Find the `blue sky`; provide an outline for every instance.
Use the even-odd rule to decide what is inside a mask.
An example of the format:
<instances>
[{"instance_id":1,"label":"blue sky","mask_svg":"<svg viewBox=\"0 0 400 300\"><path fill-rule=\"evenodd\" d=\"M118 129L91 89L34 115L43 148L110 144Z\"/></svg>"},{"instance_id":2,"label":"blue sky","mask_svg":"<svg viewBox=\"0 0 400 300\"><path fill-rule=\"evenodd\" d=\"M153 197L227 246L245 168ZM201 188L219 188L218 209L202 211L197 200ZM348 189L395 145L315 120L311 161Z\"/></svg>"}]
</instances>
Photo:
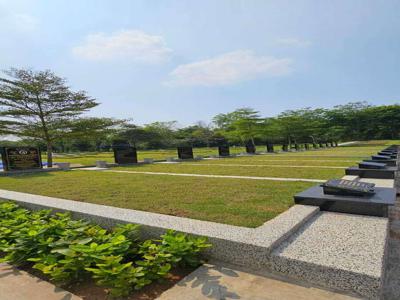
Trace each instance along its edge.
<instances>
[{"instance_id":1,"label":"blue sky","mask_svg":"<svg viewBox=\"0 0 400 300\"><path fill-rule=\"evenodd\" d=\"M49 69L66 78L74 89L84 89L102 104L90 113L97 116L128 118L140 124L156 121L177 120L182 126L201 120L209 122L214 115L243 107L252 107L266 116L272 116L284 110L306 107L328 107L353 101L367 101L373 104L391 104L399 102L400 88L400 0L269 1L265 0L255 1L214 1L120 1L80 1L76 0L62 1L8 1L0 0L0 68L27 67L38 70Z\"/></svg>"}]
</instances>

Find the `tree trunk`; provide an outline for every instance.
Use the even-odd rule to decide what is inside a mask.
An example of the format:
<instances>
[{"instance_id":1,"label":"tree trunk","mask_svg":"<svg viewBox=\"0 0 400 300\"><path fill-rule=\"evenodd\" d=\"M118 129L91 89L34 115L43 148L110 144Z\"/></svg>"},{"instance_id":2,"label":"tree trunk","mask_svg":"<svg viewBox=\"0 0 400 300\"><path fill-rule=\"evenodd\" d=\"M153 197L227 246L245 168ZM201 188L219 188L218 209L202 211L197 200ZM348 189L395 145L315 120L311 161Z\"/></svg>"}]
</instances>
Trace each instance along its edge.
<instances>
[{"instance_id":1,"label":"tree trunk","mask_svg":"<svg viewBox=\"0 0 400 300\"><path fill-rule=\"evenodd\" d=\"M48 142L47 145L47 167L50 168L53 166L52 148L52 143L50 142Z\"/></svg>"},{"instance_id":2,"label":"tree trunk","mask_svg":"<svg viewBox=\"0 0 400 300\"><path fill-rule=\"evenodd\" d=\"M255 141L253 137L251 137L251 142L253 146L254 148L255 146Z\"/></svg>"}]
</instances>

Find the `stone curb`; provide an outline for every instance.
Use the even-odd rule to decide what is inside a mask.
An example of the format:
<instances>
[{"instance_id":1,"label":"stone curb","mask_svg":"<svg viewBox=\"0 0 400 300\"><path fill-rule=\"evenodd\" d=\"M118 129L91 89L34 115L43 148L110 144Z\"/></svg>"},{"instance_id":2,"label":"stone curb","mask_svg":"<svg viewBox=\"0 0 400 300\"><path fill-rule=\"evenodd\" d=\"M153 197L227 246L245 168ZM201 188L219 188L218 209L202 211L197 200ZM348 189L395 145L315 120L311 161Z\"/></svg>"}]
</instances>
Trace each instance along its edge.
<instances>
[{"instance_id":1,"label":"stone curb","mask_svg":"<svg viewBox=\"0 0 400 300\"><path fill-rule=\"evenodd\" d=\"M81 202L4 190L0 190L0 199L15 201L22 206L33 210L42 209L53 209L57 211L70 211L74 218L83 218L109 228L119 223L136 223L142 226L141 234L145 238L157 238L167 230L171 229L197 236L206 236L214 246L206 253L207 256L221 261L254 268L268 267L270 260L269 253L311 218L319 212L319 208L312 206L295 205L280 215L257 228L249 228L191 219L159 214Z\"/></svg>"}]
</instances>

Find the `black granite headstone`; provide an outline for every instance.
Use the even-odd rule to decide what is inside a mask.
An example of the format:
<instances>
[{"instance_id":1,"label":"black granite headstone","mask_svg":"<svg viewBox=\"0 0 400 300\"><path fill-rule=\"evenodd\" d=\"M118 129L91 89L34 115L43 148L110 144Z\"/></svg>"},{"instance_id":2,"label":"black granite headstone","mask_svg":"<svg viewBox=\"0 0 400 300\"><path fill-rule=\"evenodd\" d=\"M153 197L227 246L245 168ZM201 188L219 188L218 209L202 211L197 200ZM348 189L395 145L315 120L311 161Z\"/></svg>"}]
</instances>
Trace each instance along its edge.
<instances>
[{"instance_id":1,"label":"black granite headstone","mask_svg":"<svg viewBox=\"0 0 400 300\"><path fill-rule=\"evenodd\" d=\"M397 167L388 167L381 169L368 169L356 167L350 167L345 170L345 175L350 175L357 176L361 178L367 178L388 179L393 179L395 174L395 171L397 171Z\"/></svg>"},{"instance_id":2,"label":"black granite headstone","mask_svg":"<svg viewBox=\"0 0 400 300\"><path fill-rule=\"evenodd\" d=\"M181 159L193 159L193 148L188 146L177 147L178 154L178 158Z\"/></svg>"},{"instance_id":3,"label":"black granite headstone","mask_svg":"<svg viewBox=\"0 0 400 300\"><path fill-rule=\"evenodd\" d=\"M267 148L267 152L272 153L274 152L274 144L270 142L268 142L266 146Z\"/></svg>"},{"instance_id":4,"label":"black granite headstone","mask_svg":"<svg viewBox=\"0 0 400 300\"><path fill-rule=\"evenodd\" d=\"M386 164L384 163L368 162L360 162L359 164L359 168L362 169L384 169L386 166Z\"/></svg>"},{"instance_id":5,"label":"black granite headstone","mask_svg":"<svg viewBox=\"0 0 400 300\"><path fill-rule=\"evenodd\" d=\"M5 147L1 150L3 166L4 171L17 171L24 170L41 169L42 165L41 154L40 149L33 147Z\"/></svg>"},{"instance_id":6,"label":"black granite headstone","mask_svg":"<svg viewBox=\"0 0 400 300\"><path fill-rule=\"evenodd\" d=\"M230 156L230 150L229 145L220 145L218 148L218 150L219 156L223 157Z\"/></svg>"},{"instance_id":7,"label":"black granite headstone","mask_svg":"<svg viewBox=\"0 0 400 300\"><path fill-rule=\"evenodd\" d=\"M392 159L389 157L391 156L376 155L372 155L372 157L371 155L372 159L377 160L381 160L383 161Z\"/></svg>"},{"instance_id":8,"label":"black granite headstone","mask_svg":"<svg viewBox=\"0 0 400 300\"><path fill-rule=\"evenodd\" d=\"M396 166L397 164L396 160L394 159L381 160L371 159L366 159L362 161L367 162L383 163L387 165L388 166Z\"/></svg>"},{"instance_id":9,"label":"black granite headstone","mask_svg":"<svg viewBox=\"0 0 400 300\"><path fill-rule=\"evenodd\" d=\"M306 190L294 196L295 202L297 204L319 206L322 211L328 211L372 216L387 217L388 213L388 207L394 205L396 198L396 190L393 188L387 188L375 187L375 193L368 196L349 196L326 194L321 186L317 185Z\"/></svg>"},{"instance_id":10,"label":"black granite headstone","mask_svg":"<svg viewBox=\"0 0 400 300\"><path fill-rule=\"evenodd\" d=\"M115 163L120 164L133 164L138 162L137 157L137 152L136 148L128 146L122 147L124 146L119 146L121 147L113 147Z\"/></svg>"}]
</instances>

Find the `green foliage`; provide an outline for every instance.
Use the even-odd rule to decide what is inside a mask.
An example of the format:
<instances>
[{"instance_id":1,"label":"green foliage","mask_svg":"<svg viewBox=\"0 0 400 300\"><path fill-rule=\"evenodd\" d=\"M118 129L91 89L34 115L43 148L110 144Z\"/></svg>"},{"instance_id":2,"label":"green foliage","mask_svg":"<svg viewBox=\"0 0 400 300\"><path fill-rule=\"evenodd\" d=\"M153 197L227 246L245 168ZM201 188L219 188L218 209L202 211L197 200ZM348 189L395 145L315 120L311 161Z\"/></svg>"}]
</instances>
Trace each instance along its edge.
<instances>
[{"instance_id":1,"label":"green foliage","mask_svg":"<svg viewBox=\"0 0 400 300\"><path fill-rule=\"evenodd\" d=\"M199 264L199 252L209 246L204 238L195 238L170 231L162 236L162 240L155 240L139 241L139 225L129 224L116 226L113 231L108 231L98 226L82 220L73 220L68 213L51 214L50 210L31 212L12 203L0 203L0 252L5 254L1 261L9 262L18 265L33 263L33 267L49 277L53 281L59 284L73 283L82 280L91 276L97 284L110 289L110 295L117 297L128 295L133 288L139 289L153 281L167 276L171 268L182 262L193 266Z\"/></svg>"}]
</instances>

